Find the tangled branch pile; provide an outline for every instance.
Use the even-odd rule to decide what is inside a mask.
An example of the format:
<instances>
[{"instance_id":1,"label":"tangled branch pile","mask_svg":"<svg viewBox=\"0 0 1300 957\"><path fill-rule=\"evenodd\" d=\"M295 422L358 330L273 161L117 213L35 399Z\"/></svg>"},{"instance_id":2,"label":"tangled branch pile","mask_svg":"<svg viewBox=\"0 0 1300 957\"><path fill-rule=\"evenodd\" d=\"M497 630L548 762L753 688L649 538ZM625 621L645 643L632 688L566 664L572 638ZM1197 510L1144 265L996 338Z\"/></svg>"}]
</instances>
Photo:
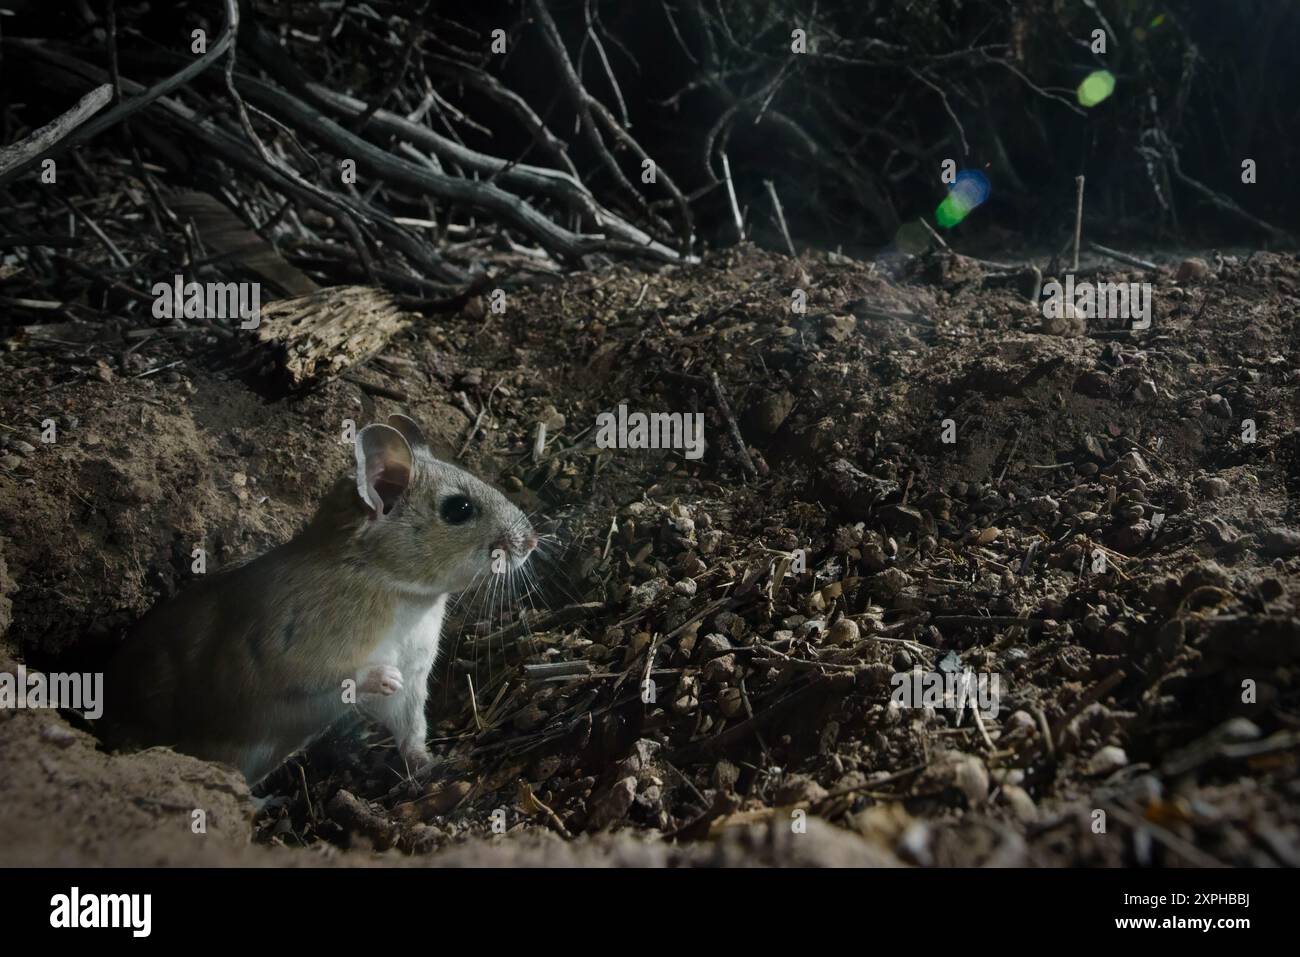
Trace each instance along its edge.
<instances>
[{"instance_id":1,"label":"tangled branch pile","mask_svg":"<svg viewBox=\"0 0 1300 957\"><path fill-rule=\"evenodd\" d=\"M1137 215L1175 229L1195 218L1195 203L1232 212L1249 231L1277 237L1284 231L1247 211L1260 203L1232 186L1241 155L1282 162L1288 152L1283 105L1252 95L1274 67L1236 85L1211 83L1244 63L1237 39L1287 38L1299 25L1281 6L1234 23L1226 49L1207 58L1195 45L1208 23L1194 10L1157 17L1143 5L1085 3L1069 14L1050 4L853 4L834 9L714 0L622 6L528 0L507 11L465 11L452 21L426 3L249 4L181 3L165 13L117 3L46 13L27 3L2 47L10 101L0 115L10 147L0 159L3 241L24 260L26 288L8 290L28 310L97 307L139 314L152 283L179 270L203 278L258 278L289 296L342 282L375 284L434 309L489 280L501 288L616 257L662 265L691 259L705 242L775 234L784 213L800 241L890 242L901 223L927 213L944 189L936 174L944 159L989 170L999 189L990 218L1053 242L1069 231L1072 177L1094 156L1118 156L1089 186L1089 216L1123 228ZM1127 79L1124 101L1090 115L1074 102L1073 86L1101 65ZM61 164L53 191L33 167L50 158ZM32 130L90 92L94 94L42 134ZM1213 118L1226 112L1246 118L1232 137ZM1096 29L1110 41L1104 57L1084 42ZM794 34L807 38L803 54L792 52Z\"/></svg>"}]
</instances>

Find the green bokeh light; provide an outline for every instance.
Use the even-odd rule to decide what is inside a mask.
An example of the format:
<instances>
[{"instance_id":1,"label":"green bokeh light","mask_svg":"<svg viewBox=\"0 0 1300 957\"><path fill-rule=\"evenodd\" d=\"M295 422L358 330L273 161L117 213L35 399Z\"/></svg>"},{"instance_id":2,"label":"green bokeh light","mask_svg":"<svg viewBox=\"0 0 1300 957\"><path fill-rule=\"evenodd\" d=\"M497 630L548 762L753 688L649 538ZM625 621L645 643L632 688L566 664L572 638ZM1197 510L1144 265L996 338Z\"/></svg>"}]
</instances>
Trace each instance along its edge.
<instances>
[{"instance_id":1,"label":"green bokeh light","mask_svg":"<svg viewBox=\"0 0 1300 957\"><path fill-rule=\"evenodd\" d=\"M963 199L960 193L950 193L936 208L935 219L939 226L946 229L951 228L963 221L974 207Z\"/></svg>"},{"instance_id":2,"label":"green bokeh light","mask_svg":"<svg viewBox=\"0 0 1300 957\"><path fill-rule=\"evenodd\" d=\"M1113 93L1116 83L1115 76L1108 71L1103 70L1094 72L1085 78L1078 87L1078 102L1085 107L1093 107L1105 100Z\"/></svg>"}]
</instances>

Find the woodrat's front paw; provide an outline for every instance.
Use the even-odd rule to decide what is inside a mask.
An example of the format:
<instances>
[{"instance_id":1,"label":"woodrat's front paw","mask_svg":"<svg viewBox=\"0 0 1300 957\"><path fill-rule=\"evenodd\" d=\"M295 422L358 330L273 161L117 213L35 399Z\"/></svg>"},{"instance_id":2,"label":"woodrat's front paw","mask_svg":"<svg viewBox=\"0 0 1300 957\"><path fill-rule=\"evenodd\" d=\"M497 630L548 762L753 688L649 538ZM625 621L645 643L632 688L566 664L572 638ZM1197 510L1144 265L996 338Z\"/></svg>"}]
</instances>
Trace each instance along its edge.
<instances>
[{"instance_id":1,"label":"woodrat's front paw","mask_svg":"<svg viewBox=\"0 0 1300 957\"><path fill-rule=\"evenodd\" d=\"M401 754L411 774L415 774L428 768L433 762L432 754L424 744L410 745L401 748Z\"/></svg>"},{"instance_id":2,"label":"woodrat's front paw","mask_svg":"<svg viewBox=\"0 0 1300 957\"><path fill-rule=\"evenodd\" d=\"M360 692L389 696L399 692L403 686L403 676L399 669L390 665L379 665L371 668L365 675L359 687Z\"/></svg>"}]
</instances>

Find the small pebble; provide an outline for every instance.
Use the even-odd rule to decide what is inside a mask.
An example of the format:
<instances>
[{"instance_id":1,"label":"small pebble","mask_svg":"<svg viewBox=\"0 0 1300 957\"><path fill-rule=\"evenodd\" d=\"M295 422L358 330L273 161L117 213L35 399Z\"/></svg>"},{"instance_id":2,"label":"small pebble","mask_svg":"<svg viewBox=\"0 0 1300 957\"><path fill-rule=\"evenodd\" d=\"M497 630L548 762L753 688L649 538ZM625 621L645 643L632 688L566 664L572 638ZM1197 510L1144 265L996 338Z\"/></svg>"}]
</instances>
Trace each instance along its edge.
<instances>
[{"instance_id":1,"label":"small pebble","mask_svg":"<svg viewBox=\"0 0 1300 957\"><path fill-rule=\"evenodd\" d=\"M1129 762L1126 752L1118 746L1108 745L1098 750L1087 763L1087 773L1094 776L1107 776L1126 766Z\"/></svg>"},{"instance_id":2,"label":"small pebble","mask_svg":"<svg viewBox=\"0 0 1300 957\"><path fill-rule=\"evenodd\" d=\"M828 633L828 640L830 644L844 646L852 645L858 641L860 634L860 630L858 624L850 618L845 617L840 619L832 625Z\"/></svg>"}]
</instances>

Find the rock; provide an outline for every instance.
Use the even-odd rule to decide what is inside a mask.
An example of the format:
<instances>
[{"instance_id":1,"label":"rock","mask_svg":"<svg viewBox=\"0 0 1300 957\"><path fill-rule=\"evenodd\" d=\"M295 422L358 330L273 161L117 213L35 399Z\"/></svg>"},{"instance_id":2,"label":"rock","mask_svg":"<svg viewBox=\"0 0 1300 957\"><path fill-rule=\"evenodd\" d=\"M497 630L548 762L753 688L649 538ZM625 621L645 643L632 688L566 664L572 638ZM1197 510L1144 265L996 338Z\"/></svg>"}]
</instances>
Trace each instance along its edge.
<instances>
[{"instance_id":1,"label":"rock","mask_svg":"<svg viewBox=\"0 0 1300 957\"><path fill-rule=\"evenodd\" d=\"M1143 518L1145 514L1145 510L1143 506L1134 504L1125 506L1116 510L1116 514L1123 523L1131 525Z\"/></svg>"},{"instance_id":2,"label":"rock","mask_svg":"<svg viewBox=\"0 0 1300 957\"><path fill-rule=\"evenodd\" d=\"M77 733L65 724L61 723L50 722L41 726L40 739L59 748L67 748L74 744L78 741Z\"/></svg>"},{"instance_id":3,"label":"rock","mask_svg":"<svg viewBox=\"0 0 1300 957\"><path fill-rule=\"evenodd\" d=\"M1215 516L1199 522L1197 527L1207 540L1219 546L1230 545L1238 541L1240 536L1219 517Z\"/></svg>"},{"instance_id":4,"label":"rock","mask_svg":"<svg viewBox=\"0 0 1300 957\"><path fill-rule=\"evenodd\" d=\"M1180 283L1199 282L1209 279L1212 275L1211 267L1202 258L1190 257L1180 263L1175 274L1175 280Z\"/></svg>"},{"instance_id":5,"label":"rock","mask_svg":"<svg viewBox=\"0 0 1300 957\"><path fill-rule=\"evenodd\" d=\"M1197 489L1204 498L1213 499L1227 495L1230 489L1228 482L1221 477L1204 477L1197 481Z\"/></svg>"},{"instance_id":6,"label":"rock","mask_svg":"<svg viewBox=\"0 0 1300 957\"><path fill-rule=\"evenodd\" d=\"M933 834L932 829L927 822L918 820L906 829L897 842L897 851L900 856L921 866L931 866L934 862L933 854L930 848L930 844Z\"/></svg>"},{"instance_id":7,"label":"rock","mask_svg":"<svg viewBox=\"0 0 1300 957\"><path fill-rule=\"evenodd\" d=\"M845 617L840 619L831 626L827 637L829 644L844 646L854 645L860 638L860 629L856 622L849 618Z\"/></svg>"},{"instance_id":8,"label":"rock","mask_svg":"<svg viewBox=\"0 0 1300 957\"><path fill-rule=\"evenodd\" d=\"M1004 723L1008 734L1016 731L1027 732L1035 732L1039 729L1036 719L1023 709L1011 713Z\"/></svg>"},{"instance_id":9,"label":"rock","mask_svg":"<svg viewBox=\"0 0 1300 957\"><path fill-rule=\"evenodd\" d=\"M706 681L714 685L723 684L729 681L736 674L736 659L734 654L727 654L708 660L702 668L702 674Z\"/></svg>"},{"instance_id":10,"label":"rock","mask_svg":"<svg viewBox=\"0 0 1300 957\"><path fill-rule=\"evenodd\" d=\"M677 697L673 700L671 708L675 714L682 715L694 713L698 709L699 701L698 679L691 675L686 675L678 682Z\"/></svg>"},{"instance_id":11,"label":"rock","mask_svg":"<svg viewBox=\"0 0 1300 957\"><path fill-rule=\"evenodd\" d=\"M794 635L796 639L805 640L814 640L826 630L826 624L824 619L818 618L812 618L804 621L797 626L794 631Z\"/></svg>"},{"instance_id":12,"label":"rock","mask_svg":"<svg viewBox=\"0 0 1300 957\"><path fill-rule=\"evenodd\" d=\"M1144 480L1152 478L1151 470L1140 453L1134 450L1129 452L1118 459L1111 470L1121 475L1142 477Z\"/></svg>"},{"instance_id":13,"label":"rock","mask_svg":"<svg viewBox=\"0 0 1300 957\"><path fill-rule=\"evenodd\" d=\"M989 788L989 775L984 763L977 757L959 752L950 752L937 756L936 761L922 774L918 782L918 790L956 790L965 798L969 808L981 807L987 800Z\"/></svg>"},{"instance_id":14,"label":"rock","mask_svg":"<svg viewBox=\"0 0 1300 957\"><path fill-rule=\"evenodd\" d=\"M1100 371L1092 370L1082 374L1075 380L1072 391L1093 398L1100 399L1109 398L1112 390L1110 377Z\"/></svg>"},{"instance_id":15,"label":"rock","mask_svg":"<svg viewBox=\"0 0 1300 957\"><path fill-rule=\"evenodd\" d=\"M22 458L16 455L6 455L0 458L0 466L11 471L22 465Z\"/></svg>"},{"instance_id":16,"label":"rock","mask_svg":"<svg viewBox=\"0 0 1300 957\"><path fill-rule=\"evenodd\" d=\"M874 537L863 542L862 549L862 564L865 570L872 572L879 572L887 566L888 562L883 545Z\"/></svg>"},{"instance_id":17,"label":"rock","mask_svg":"<svg viewBox=\"0 0 1300 957\"><path fill-rule=\"evenodd\" d=\"M1217 393L1209 396L1205 399L1205 408L1211 414L1224 419L1231 419L1233 415L1231 405L1225 397Z\"/></svg>"},{"instance_id":18,"label":"rock","mask_svg":"<svg viewBox=\"0 0 1300 957\"><path fill-rule=\"evenodd\" d=\"M906 534L920 532L924 527L924 518L919 510L908 506L896 505L889 505L878 510L876 515L891 532L902 533Z\"/></svg>"},{"instance_id":19,"label":"rock","mask_svg":"<svg viewBox=\"0 0 1300 957\"><path fill-rule=\"evenodd\" d=\"M1181 587L1184 592L1189 592L1199 587L1206 586L1211 586L1222 589L1228 588L1231 580L1230 576L1224 568L1215 562L1207 561L1199 564L1185 573L1181 581Z\"/></svg>"},{"instance_id":20,"label":"rock","mask_svg":"<svg viewBox=\"0 0 1300 957\"><path fill-rule=\"evenodd\" d=\"M1043 316L1041 327L1043 334L1065 337L1075 337L1082 336L1086 331L1086 321L1083 315L1076 310L1073 303L1063 302L1060 316Z\"/></svg>"},{"instance_id":21,"label":"rock","mask_svg":"<svg viewBox=\"0 0 1300 957\"><path fill-rule=\"evenodd\" d=\"M1114 547L1121 552L1128 552L1145 543L1148 539L1152 531L1151 524L1143 519L1128 525L1121 524L1114 527L1111 533Z\"/></svg>"},{"instance_id":22,"label":"rock","mask_svg":"<svg viewBox=\"0 0 1300 957\"><path fill-rule=\"evenodd\" d=\"M910 576L898 568L888 568L881 572L874 580L880 587L883 593L890 596L895 596L902 592L912 581Z\"/></svg>"},{"instance_id":23,"label":"rock","mask_svg":"<svg viewBox=\"0 0 1300 957\"><path fill-rule=\"evenodd\" d=\"M618 764L617 777L623 777L630 774L639 777L649 775L654 771L654 756L663 748L660 743L651 739L641 738L635 742L627 758Z\"/></svg>"},{"instance_id":24,"label":"rock","mask_svg":"<svg viewBox=\"0 0 1300 957\"><path fill-rule=\"evenodd\" d=\"M636 796L637 780L635 776L628 776L619 780L606 792L594 802L587 824L588 830L595 831L604 829L620 822L625 818Z\"/></svg>"},{"instance_id":25,"label":"rock","mask_svg":"<svg viewBox=\"0 0 1300 957\"><path fill-rule=\"evenodd\" d=\"M566 419L564 415L559 412L553 404L547 404L540 413L538 419L545 426L549 432L557 432L563 429L566 423Z\"/></svg>"},{"instance_id":26,"label":"rock","mask_svg":"<svg viewBox=\"0 0 1300 957\"><path fill-rule=\"evenodd\" d=\"M982 761L972 756L968 756L956 763L953 784L962 793L971 807L976 807L987 801L989 782L987 769Z\"/></svg>"},{"instance_id":27,"label":"rock","mask_svg":"<svg viewBox=\"0 0 1300 957\"><path fill-rule=\"evenodd\" d=\"M1216 740L1226 743L1240 743L1258 740L1262 735L1262 731L1258 725L1246 718L1238 716L1229 719L1219 726L1213 733Z\"/></svg>"},{"instance_id":28,"label":"rock","mask_svg":"<svg viewBox=\"0 0 1300 957\"><path fill-rule=\"evenodd\" d=\"M705 635L699 644L702 657L710 658L727 653L732 647L730 640L725 636L716 632Z\"/></svg>"},{"instance_id":29,"label":"rock","mask_svg":"<svg viewBox=\"0 0 1300 957\"><path fill-rule=\"evenodd\" d=\"M1150 379L1143 379L1138 385L1135 391L1139 401L1146 402L1154 401L1158 396L1158 390L1154 381Z\"/></svg>"},{"instance_id":30,"label":"rock","mask_svg":"<svg viewBox=\"0 0 1300 957\"><path fill-rule=\"evenodd\" d=\"M712 783L715 788L724 792L733 792L740 777L740 768L725 758L719 760L714 767L712 774Z\"/></svg>"},{"instance_id":31,"label":"rock","mask_svg":"<svg viewBox=\"0 0 1300 957\"><path fill-rule=\"evenodd\" d=\"M830 501L834 502L848 515L854 519L867 519L873 504L880 499L897 491L899 483L867 474L845 459L841 458L833 461L820 475L820 493Z\"/></svg>"},{"instance_id":32,"label":"rock","mask_svg":"<svg viewBox=\"0 0 1300 957\"><path fill-rule=\"evenodd\" d=\"M783 390L764 397L757 405L755 411L755 418L758 428L768 434L775 433L782 425L794 407L795 399L788 391Z\"/></svg>"},{"instance_id":33,"label":"rock","mask_svg":"<svg viewBox=\"0 0 1300 957\"><path fill-rule=\"evenodd\" d=\"M801 803L815 804L828 796L827 790L807 776L795 774L787 776L775 793L775 801L778 806L788 806Z\"/></svg>"},{"instance_id":34,"label":"rock","mask_svg":"<svg viewBox=\"0 0 1300 957\"><path fill-rule=\"evenodd\" d=\"M1130 762L1126 753L1121 747L1113 745L1107 745L1098 750L1087 763L1087 774L1094 776L1108 776L1126 766Z\"/></svg>"},{"instance_id":35,"label":"rock","mask_svg":"<svg viewBox=\"0 0 1300 957\"><path fill-rule=\"evenodd\" d=\"M852 315L832 315L826 317L822 323L823 330L829 338L837 342L843 341L853 334L857 326L857 320Z\"/></svg>"},{"instance_id":36,"label":"rock","mask_svg":"<svg viewBox=\"0 0 1300 957\"><path fill-rule=\"evenodd\" d=\"M658 599L661 594L669 588L668 582L662 578L654 578L633 589L629 596L629 607L633 610L639 610L650 606Z\"/></svg>"},{"instance_id":37,"label":"rock","mask_svg":"<svg viewBox=\"0 0 1300 957\"><path fill-rule=\"evenodd\" d=\"M1038 818L1038 810L1034 802L1027 792L1019 786L1009 784L1003 786L1001 790L1001 798L1009 807L1012 813L1018 821L1027 824L1035 822Z\"/></svg>"},{"instance_id":38,"label":"rock","mask_svg":"<svg viewBox=\"0 0 1300 957\"><path fill-rule=\"evenodd\" d=\"M1270 557L1286 557L1300 553L1300 531L1279 526L1269 529L1263 536L1260 546L1260 551Z\"/></svg>"},{"instance_id":39,"label":"rock","mask_svg":"<svg viewBox=\"0 0 1300 957\"><path fill-rule=\"evenodd\" d=\"M831 541L833 550L837 553L844 553L862 544L864 537L864 528L862 522L852 526L839 526L832 535Z\"/></svg>"},{"instance_id":40,"label":"rock","mask_svg":"<svg viewBox=\"0 0 1300 957\"><path fill-rule=\"evenodd\" d=\"M36 451L36 447L30 443L22 440L15 440L10 443L11 449L21 455L25 456L30 455Z\"/></svg>"},{"instance_id":41,"label":"rock","mask_svg":"<svg viewBox=\"0 0 1300 957\"><path fill-rule=\"evenodd\" d=\"M717 701L719 710L726 718L734 718L744 713L744 704L742 695L739 689L734 687L727 687L720 690Z\"/></svg>"},{"instance_id":42,"label":"rock","mask_svg":"<svg viewBox=\"0 0 1300 957\"><path fill-rule=\"evenodd\" d=\"M1030 513L1040 519L1044 519L1048 518L1060 508L1059 500L1047 495L1032 498L1027 505Z\"/></svg>"},{"instance_id":43,"label":"rock","mask_svg":"<svg viewBox=\"0 0 1300 957\"><path fill-rule=\"evenodd\" d=\"M420 800L422 816L442 816L448 814L458 806L473 789L473 785L467 781L451 781L432 784Z\"/></svg>"},{"instance_id":44,"label":"rock","mask_svg":"<svg viewBox=\"0 0 1300 957\"><path fill-rule=\"evenodd\" d=\"M546 721L547 715L536 703L531 702L525 706L514 716L513 725L518 731L525 732L534 730L542 725Z\"/></svg>"},{"instance_id":45,"label":"rock","mask_svg":"<svg viewBox=\"0 0 1300 957\"><path fill-rule=\"evenodd\" d=\"M950 752L935 755L935 759L918 780L918 791L955 791L965 797L967 806L980 808L988 798L988 768L984 768L984 762L970 754L959 752Z\"/></svg>"}]
</instances>

